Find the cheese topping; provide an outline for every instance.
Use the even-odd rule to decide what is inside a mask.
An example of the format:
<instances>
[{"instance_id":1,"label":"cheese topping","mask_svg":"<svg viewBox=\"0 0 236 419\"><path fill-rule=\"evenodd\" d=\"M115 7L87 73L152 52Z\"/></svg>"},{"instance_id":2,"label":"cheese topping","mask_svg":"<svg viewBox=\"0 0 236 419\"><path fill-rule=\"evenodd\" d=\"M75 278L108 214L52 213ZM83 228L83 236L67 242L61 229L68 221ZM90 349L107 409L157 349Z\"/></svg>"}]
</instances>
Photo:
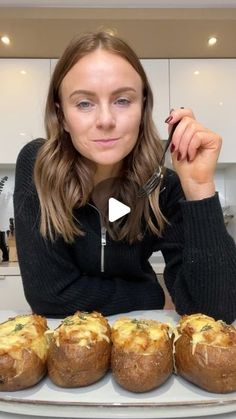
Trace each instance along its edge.
<instances>
[{"instance_id":1,"label":"cheese topping","mask_svg":"<svg viewBox=\"0 0 236 419\"><path fill-rule=\"evenodd\" d=\"M108 322L100 313L95 312L89 313L77 311L74 315L66 317L62 322L58 328L54 331L52 335L56 342L56 345L59 346L62 341L67 341L73 343L75 343L80 346L89 348L98 342L104 340L110 343L110 330Z\"/></svg>"},{"instance_id":2,"label":"cheese topping","mask_svg":"<svg viewBox=\"0 0 236 419\"><path fill-rule=\"evenodd\" d=\"M40 359L45 359L47 354L47 345L44 333L46 331L47 327L46 319L40 316L34 315L20 315L9 319L5 322L0 324L0 354L8 353L15 359L21 358L22 355L20 349L24 348L27 349L31 349L38 355Z\"/></svg>"},{"instance_id":3,"label":"cheese topping","mask_svg":"<svg viewBox=\"0 0 236 419\"><path fill-rule=\"evenodd\" d=\"M177 328L180 334L185 333L191 336L191 341L194 347L198 344L203 344L205 345L223 347L236 346L236 329L232 326L228 325L220 320L216 321L214 318L201 314L196 314L188 316L183 316Z\"/></svg>"},{"instance_id":4,"label":"cheese topping","mask_svg":"<svg viewBox=\"0 0 236 419\"><path fill-rule=\"evenodd\" d=\"M127 317L122 317L115 321L112 327L112 340L114 345L122 347L123 351L136 352L142 352L142 354L147 355L152 354L160 348L160 343L170 339L168 334L170 327L166 324L162 323L152 320L139 319L134 319Z\"/></svg>"}]
</instances>

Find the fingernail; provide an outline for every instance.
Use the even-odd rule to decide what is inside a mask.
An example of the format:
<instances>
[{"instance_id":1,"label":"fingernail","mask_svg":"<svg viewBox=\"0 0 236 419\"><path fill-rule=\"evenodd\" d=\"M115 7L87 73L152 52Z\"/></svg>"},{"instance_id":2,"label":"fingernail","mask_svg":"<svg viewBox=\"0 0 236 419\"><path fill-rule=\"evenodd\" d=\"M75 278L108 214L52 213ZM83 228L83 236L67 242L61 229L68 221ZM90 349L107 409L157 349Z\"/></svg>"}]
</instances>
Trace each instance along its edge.
<instances>
[{"instance_id":1,"label":"fingernail","mask_svg":"<svg viewBox=\"0 0 236 419\"><path fill-rule=\"evenodd\" d=\"M166 118L165 123L169 123L173 118L174 117L170 115L170 116Z\"/></svg>"},{"instance_id":2,"label":"fingernail","mask_svg":"<svg viewBox=\"0 0 236 419\"><path fill-rule=\"evenodd\" d=\"M177 159L179 161L180 161L182 157L180 152L178 152Z\"/></svg>"},{"instance_id":3,"label":"fingernail","mask_svg":"<svg viewBox=\"0 0 236 419\"><path fill-rule=\"evenodd\" d=\"M172 154L175 150L175 145L173 144L172 143L170 147L170 151Z\"/></svg>"}]
</instances>

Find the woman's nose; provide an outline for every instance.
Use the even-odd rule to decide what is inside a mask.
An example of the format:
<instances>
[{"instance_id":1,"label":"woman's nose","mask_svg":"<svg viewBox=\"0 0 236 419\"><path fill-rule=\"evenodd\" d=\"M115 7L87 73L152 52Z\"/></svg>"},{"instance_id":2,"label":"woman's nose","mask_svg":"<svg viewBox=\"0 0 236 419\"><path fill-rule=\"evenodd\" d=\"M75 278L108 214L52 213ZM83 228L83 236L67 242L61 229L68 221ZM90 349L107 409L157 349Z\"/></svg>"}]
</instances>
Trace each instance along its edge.
<instances>
[{"instance_id":1,"label":"woman's nose","mask_svg":"<svg viewBox=\"0 0 236 419\"><path fill-rule=\"evenodd\" d=\"M110 106L107 105L103 105L99 107L97 114L97 119L96 123L97 127L106 128L104 129L109 129L114 127L116 123L114 115Z\"/></svg>"}]
</instances>

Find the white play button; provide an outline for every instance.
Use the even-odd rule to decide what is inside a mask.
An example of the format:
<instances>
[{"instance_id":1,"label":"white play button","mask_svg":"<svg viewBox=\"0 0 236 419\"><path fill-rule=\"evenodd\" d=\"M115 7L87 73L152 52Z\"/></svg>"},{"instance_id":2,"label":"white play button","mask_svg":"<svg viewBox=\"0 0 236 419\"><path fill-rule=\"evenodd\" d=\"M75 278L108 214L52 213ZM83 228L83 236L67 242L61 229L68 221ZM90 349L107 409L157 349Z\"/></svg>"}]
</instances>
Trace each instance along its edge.
<instances>
[{"instance_id":1,"label":"white play button","mask_svg":"<svg viewBox=\"0 0 236 419\"><path fill-rule=\"evenodd\" d=\"M108 203L108 217L110 222L113 222L127 214L131 211L130 207L129 207L121 202L114 198L109 198Z\"/></svg>"}]
</instances>

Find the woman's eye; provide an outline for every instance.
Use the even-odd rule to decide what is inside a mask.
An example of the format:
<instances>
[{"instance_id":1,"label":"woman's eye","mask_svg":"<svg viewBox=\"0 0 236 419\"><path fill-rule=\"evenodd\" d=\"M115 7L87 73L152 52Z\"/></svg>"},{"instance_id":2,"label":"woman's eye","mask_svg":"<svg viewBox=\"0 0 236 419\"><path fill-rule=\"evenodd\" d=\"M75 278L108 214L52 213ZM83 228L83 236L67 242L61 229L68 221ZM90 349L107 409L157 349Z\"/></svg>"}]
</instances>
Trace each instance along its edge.
<instances>
[{"instance_id":1,"label":"woman's eye","mask_svg":"<svg viewBox=\"0 0 236 419\"><path fill-rule=\"evenodd\" d=\"M89 101L84 100L76 104L76 107L82 110L90 110L92 108L93 104Z\"/></svg>"},{"instance_id":2,"label":"woman's eye","mask_svg":"<svg viewBox=\"0 0 236 419\"><path fill-rule=\"evenodd\" d=\"M129 99L125 98L119 98L115 100L115 104L116 104L120 106L126 106L130 104L131 102Z\"/></svg>"}]
</instances>

